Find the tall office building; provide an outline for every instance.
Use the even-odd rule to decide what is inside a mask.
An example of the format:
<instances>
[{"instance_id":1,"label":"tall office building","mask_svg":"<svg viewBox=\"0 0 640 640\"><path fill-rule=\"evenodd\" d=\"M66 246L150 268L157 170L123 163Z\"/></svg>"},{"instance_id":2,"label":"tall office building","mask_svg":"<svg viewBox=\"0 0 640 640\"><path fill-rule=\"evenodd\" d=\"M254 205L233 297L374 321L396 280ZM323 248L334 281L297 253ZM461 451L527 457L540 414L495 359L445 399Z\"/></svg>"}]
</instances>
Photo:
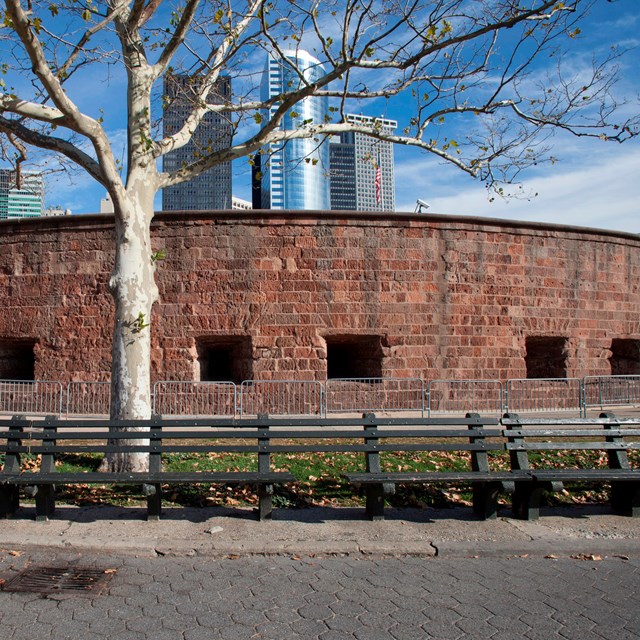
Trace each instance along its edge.
<instances>
[{"instance_id":1,"label":"tall office building","mask_svg":"<svg viewBox=\"0 0 640 640\"><path fill-rule=\"evenodd\" d=\"M393 143L380 140L359 132L346 132L331 138L330 150L331 210L395 211L395 185ZM368 127L380 127L382 132L392 134L398 126L396 121L368 116L351 114L346 116L348 121Z\"/></svg>"},{"instance_id":2,"label":"tall office building","mask_svg":"<svg viewBox=\"0 0 640 640\"><path fill-rule=\"evenodd\" d=\"M164 189L162 195L162 207L164 211L232 209L232 175L231 162L225 162L213 167L192 180ZM194 133L190 142L181 148L170 152L163 157L163 171L172 172L193 161L203 154L226 148L231 145L233 132L231 122L225 114L207 113ZM167 104L163 119L163 132L165 136L173 134L181 128L191 111L197 88L197 80L185 75L171 74L164 78L164 93ZM208 97L210 103L221 104L230 99L231 87L230 77L221 77Z\"/></svg>"},{"instance_id":3,"label":"tall office building","mask_svg":"<svg viewBox=\"0 0 640 640\"><path fill-rule=\"evenodd\" d=\"M44 179L42 174L34 172L21 172L20 184L18 184L18 173L11 169L0 169L0 219L11 219L27 217L36 217L44 215Z\"/></svg>"},{"instance_id":4,"label":"tall office building","mask_svg":"<svg viewBox=\"0 0 640 640\"><path fill-rule=\"evenodd\" d=\"M270 149L263 150L261 161L261 207L266 209L315 210L326 210L330 208L329 165L329 146L327 140L310 138L289 140ZM262 81L262 99L266 100L287 91L295 90L301 83L298 73L283 60L269 56ZM304 122L323 123L328 113L328 98L315 96L303 99L286 114L281 124L282 130L294 130L302 127ZM302 50L284 51L286 57L298 70L308 82L314 82L324 75L324 68L318 60ZM274 105L267 116L272 116L276 109L278 105Z\"/></svg>"}]
</instances>

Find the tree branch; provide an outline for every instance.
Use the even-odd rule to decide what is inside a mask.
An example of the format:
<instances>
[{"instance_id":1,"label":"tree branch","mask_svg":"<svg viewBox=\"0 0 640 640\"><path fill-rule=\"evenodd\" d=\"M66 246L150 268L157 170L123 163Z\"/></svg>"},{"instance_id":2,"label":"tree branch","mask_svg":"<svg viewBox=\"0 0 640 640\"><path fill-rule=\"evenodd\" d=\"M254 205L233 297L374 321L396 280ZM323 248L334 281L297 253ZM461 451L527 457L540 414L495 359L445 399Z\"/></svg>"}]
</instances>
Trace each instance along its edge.
<instances>
[{"instance_id":1,"label":"tree branch","mask_svg":"<svg viewBox=\"0 0 640 640\"><path fill-rule=\"evenodd\" d=\"M110 174L113 180L119 179L107 137L97 121L82 114L66 93L60 81L52 71L47 62L42 46L37 37L33 32L31 21L22 8L19 0L6 0L7 12L32 64L34 72L59 111L63 116L62 121L57 114L52 114L51 124L62 124L71 130L87 137L92 141L101 165L104 172ZM41 104L40 119L47 108Z\"/></svg>"},{"instance_id":2,"label":"tree branch","mask_svg":"<svg viewBox=\"0 0 640 640\"><path fill-rule=\"evenodd\" d=\"M56 76L63 82L69 75L69 70L77 58L84 50L86 45L95 34L100 32L108 26L114 19L117 13L125 8L126 5L122 4L113 11L109 11L107 17L87 29L73 49L65 62L60 66L56 72Z\"/></svg>"},{"instance_id":3,"label":"tree branch","mask_svg":"<svg viewBox=\"0 0 640 640\"><path fill-rule=\"evenodd\" d=\"M180 18L178 25L173 33L169 42L160 55L154 69L155 77L159 77L164 74L171 60L180 46L184 41L201 0L189 0Z\"/></svg>"},{"instance_id":4,"label":"tree branch","mask_svg":"<svg viewBox=\"0 0 640 640\"><path fill-rule=\"evenodd\" d=\"M263 6L265 0L252 0L251 4L243 18L229 33L217 49L212 62L210 70L204 77L199 87L194 106L185 121L181 129L173 135L166 137L155 145L155 153L156 157L163 155L169 151L180 148L188 142L193 132L201 122L206 113L212 111L207 103L209 94L214 88L224 61L231 51L235 50L238 38L244 33L254 19L255 15Z\"/></svg>"},{"instance_id":5,"label":"tree branch","mask_svg":"<svg viewBox=\"0 0 640 640\"><path fill-rule=\"evenodd\" d=\"M38 132L25 126L19 121L0 115L0 131L6 134L15 136L27 144L59 153L70 159L84 169L102 185L108 187L109 183L99 163L76 146L66 140Z\"/></svg>"}]
</instances>

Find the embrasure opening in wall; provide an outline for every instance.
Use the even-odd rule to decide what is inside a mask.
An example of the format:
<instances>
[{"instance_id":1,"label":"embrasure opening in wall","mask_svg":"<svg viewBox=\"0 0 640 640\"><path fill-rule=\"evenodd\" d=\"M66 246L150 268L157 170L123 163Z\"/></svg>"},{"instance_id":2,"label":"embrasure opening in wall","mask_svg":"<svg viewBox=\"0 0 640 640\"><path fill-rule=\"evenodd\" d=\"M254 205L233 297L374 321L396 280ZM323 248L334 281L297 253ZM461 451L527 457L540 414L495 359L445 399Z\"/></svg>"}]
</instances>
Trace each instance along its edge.
<instances>
[{"instance_id":1,"label":"embrasure opening in wall","mask_svg":"<svg viewBox=\"0 0 640 640\"><path fill-rule=\"evenodd\" d=\"M527 378L567 378L567 345L568 341L566 337L546 336L528 336L525 345L526 350L525 359Z\"/></svg>"},{"instance_id":2,"label":"embrasure opening in wall","mask_svg":"<svg viewBox=\"0 0 640 640\"><path fill-rule=\"evenodd\" d=\"M34 352L35 340L0 339L0 379L11 380L35 380L35 357Z\"/></svg>"},{"instance_id":3,"label":"embrasure opening in wall","mask_svg":"<svg viewBox=\"0 0 640 640\"><path fill-rule=\"evenodd\" d=\"M612 375L640 375L640 339L612 339L610 350L611 352L609 359Z\"/></svg>"},{"instance_id":4,"label":"embrasure opening in wall","mask_svg":"<svg viewBox=\"0 0 640 640\"><path fill-rule=\"evenodd\" d=\"M251 341L251 337L233 336L209 336L196 339L200 381L231 382L238 384L244 380L253 379L253 365Z\"/></svg>"},{"instance_id":5,"label":"embrasure opening in wall","mask_svg":"<svg viewBox=\"0 0 640 640\"><path fill-rule=\"evenodd\" d=\"M337 378L382 378L382 363L383 357L381 341L381 336L375 335L334 335L325 337L327 348L327 375L328 379Z\"/></svg>"}]
</instances>

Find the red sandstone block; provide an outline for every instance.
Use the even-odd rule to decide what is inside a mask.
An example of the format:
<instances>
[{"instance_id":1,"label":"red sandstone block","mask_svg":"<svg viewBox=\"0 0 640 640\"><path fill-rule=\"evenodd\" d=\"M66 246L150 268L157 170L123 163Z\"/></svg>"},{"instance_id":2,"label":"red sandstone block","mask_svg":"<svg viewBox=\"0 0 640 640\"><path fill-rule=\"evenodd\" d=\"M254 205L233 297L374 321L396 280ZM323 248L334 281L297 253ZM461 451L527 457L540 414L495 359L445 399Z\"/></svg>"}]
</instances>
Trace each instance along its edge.
<instances>
[{"instance_id":1,"label":"red sandstone block","mask_svg":"<svg viewBox=\"0 0 640 640\"><path fill-rule=\"evenodd\" d=\"M299 236L295 238L294 243L296 247L305 247L309 248L317 246L317 239L313 236Z\"/></svg>"}]
</instances>

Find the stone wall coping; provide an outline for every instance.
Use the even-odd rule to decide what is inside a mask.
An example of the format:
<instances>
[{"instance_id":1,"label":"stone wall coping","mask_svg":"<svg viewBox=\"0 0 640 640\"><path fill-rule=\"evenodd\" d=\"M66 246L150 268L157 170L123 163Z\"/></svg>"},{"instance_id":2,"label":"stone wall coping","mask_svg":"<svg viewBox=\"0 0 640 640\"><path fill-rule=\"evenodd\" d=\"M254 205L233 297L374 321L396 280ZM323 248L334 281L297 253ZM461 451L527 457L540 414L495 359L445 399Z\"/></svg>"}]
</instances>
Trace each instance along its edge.
<instances>
[{"instance_id":1,"label":"stone wall coping","mask_svg":"<svg viewBox=\"0 0 640 640\"><path fill-rule=\"evenodd\" d=\"M406 224L410 226L432 226L446 228L450 226L463 227L488 227L527 231L536 233L573 234L608 237L640 242L640 234L613 230L559 224L473 216L425 213L398 212L321 211L268 210L214 210L210 211L195 211L155 212L153 225L170 223L180 220L193 223L200 221L217 220L222 223L273 224L281 224L285 221L291 223L322 224L353 223L357 226L368 223L376 225L381 224ZM0 220L0 227L27 230L54 228L72 230L82 230L113 225L113 217L109 214L76 214L71 216L24 218Z\"/></svg>"}]
</instances>

